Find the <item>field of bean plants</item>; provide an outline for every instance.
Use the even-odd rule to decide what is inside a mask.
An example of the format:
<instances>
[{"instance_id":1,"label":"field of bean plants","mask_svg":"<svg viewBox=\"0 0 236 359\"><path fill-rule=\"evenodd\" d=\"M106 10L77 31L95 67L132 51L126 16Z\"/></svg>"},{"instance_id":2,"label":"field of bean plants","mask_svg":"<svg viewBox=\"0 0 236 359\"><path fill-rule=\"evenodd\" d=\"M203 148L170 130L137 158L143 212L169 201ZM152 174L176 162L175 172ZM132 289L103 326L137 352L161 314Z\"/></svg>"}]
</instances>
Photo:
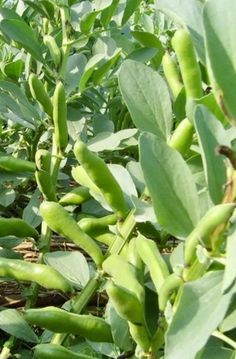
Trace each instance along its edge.
<instances>
[{"instance_id":1,"label":"field of bean plants","mask_svg":"<svg viewBox=\"0 0 236 359\"><path fill-rule=\"evenodd\" d=\"M236 0L0 0L0 359L96 359L236 359L236 219L234 214L236 190Z\"/></svg>"}]
</instances>

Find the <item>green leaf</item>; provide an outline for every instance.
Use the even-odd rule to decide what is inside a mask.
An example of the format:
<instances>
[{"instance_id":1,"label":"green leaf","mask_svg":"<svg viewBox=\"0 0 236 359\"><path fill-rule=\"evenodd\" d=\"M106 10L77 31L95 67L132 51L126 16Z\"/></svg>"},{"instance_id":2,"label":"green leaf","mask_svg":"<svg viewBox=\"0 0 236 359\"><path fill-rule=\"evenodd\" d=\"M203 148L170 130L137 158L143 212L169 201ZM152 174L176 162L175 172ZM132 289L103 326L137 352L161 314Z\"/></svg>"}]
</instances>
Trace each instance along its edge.
<instances>
[{"instance_id":1,"label":"green leaf","mask_svg":"<svg viewBox=\"0 0 236 359\"><path fill-rule=\"evenodd\" d=\"M108 318L108 320L111 326L112 334L112 335L114 339L114 343L121 349L125 351L133 350L132 349L132 342L131 338L129 334L129 329L127 321L120 317L113 306L109 300L107 307L106 308L106 314Z\"/></svg>"},{"instance_id":2,"label":"green leaf","mask_svg":"<svg viewBox=\"0 0 236 359\"><path fill-rule=\"evenodd\" d=\"M133 14L138 7L142 0L127 0L124 12L121 23L122 26L126 23Z\"/></svg>"},{"instance_id":3,"label":"green leaf","mask_svg":"<svg viewBox=\"0 0 236 359\"><path fill-rule=\"evenodd\" d=\"M43 256L45 263L49 265L58 271L76 287L82 288L86 285L88 281L90 276L88 264L83 254L77 251L70 252L62 251L55 251L57 252L48 253Z\"/></svg>"},{"instance_id":4,"label":"green leaf","mask_svg":"<svg viewBox=\"0 0 236 359\"><path fill-rule=\"evenodd\" d=\"M234 351L230 349L218 346L212 346L208 345L199 355L197 355L196 359L235 359L235 351Z\"/></svg>"},{"instance_id":5,"label":"green leaf","mask_svg":"<svg viewBox=\"0 0 236 359\"><path fill-rule=\"evenodd\" d=\"M86 56L82 54L74 54L70 56L69 56L67 65L66 78L66 90L67 94L69 94L77 88L78 86L87 62Z\"/></svg>"},{"instance_id":6,"label":"green leaf","mask_svg":"<svg viewBox=\"0 0 236 359\"><path fill-rule=\"evenodd\" d=\"M212 334L224 317L231 300L232 292L222 296L221 291L223 271L214 271L208 273L203 277L197 281L186 283L184 286L180 301L167 332L166 337L165 359L194 359L198 351L202 349Z\"/></svg>"},{"instance_id":7,"label":"green leaf","mask_svg":"<svg viewBox=\"0 0 236 359\"><path fill-rule=\"evenodd\" d=\"M23 211L23 219L29 224L35 228L39 226L41 224L42 220L42 218L39 213L39 207L41 202L40 199L40 192L37 188L31 197L29 202Z\"/></svg>"},{"instance_id":8,"label":"green leaf","mask_svg":"<svg viewBox=\"0 0 236 359\"><path fill-rule=\"evenodd\" d=\"M219 144L223 144L220 140L220 138L225 137L225 131L222 125L206 107L202 106L197 106L194 116L195 125L198 136L199 143L202 153L202 157L204 170L206 178L208 184L208 188L212 201L216 204L221 203L223 198L224 192L224 186L226 182L227 178L226 173L226 168L223 156L216 155L216 148Z\"/></svg>"},{"instance_id":9,"label":"green leaf","mask_svg":"<svg viewBox=\"0 0 236 359\"><path fill-rule=\"evenodd\" d=\"M169 92L166 84L162 77L155 71L144 64L130 60L126 60L122 65L119 74L119 86L124 100L128 108L133 121L139 130L147 131L166 139L170 134L172 126L172 112Z\"/></svg>"},{"instance_id":10,"label":"green leaf","mask_svg":"<svg viewBox=\"0 0 236 359\"><path fill-rule=\"evenodd\" d=\"M235 284L236 278L235 254L236 238L236 229L234 229L234 231L229 235L227 239L226 254L226 262L224 275L223 286L222 290L224 292L228 291L233 284Z\"/></svg>"},{"instance_id":11,"label":"green leaf","mask_svg":"<svg viewBox=\"0 0 236 359\"><path fill-rule=\"evenodd\" d=\"M101 19L101 22L105 29L108 26L114 14L119 3L119 0L113 0L111 5L102 11L100 21Z\"/></svg>"},{"instance_id":12,"label":"green leaf","mask_svg":"<svg viewBox=\"0 0 236 359\"><path fill-rule=\"evenodd\" d=\"M229 114L229 117L236 119L236 99L235 92L231 89L236 87L236 65L235 61L236 53L236 45L235 41L236 33L236 25L235 21L236 3L234 0L208 0L204 7L203 15L205 31L205 38L209 67L209 71L213 76L213 81L215 81L221 90L220 96L223 98L224 104Z\"/></svg>"},{"instance_id":13,"label":"green leaf","mask_svg":"<svg viewBox=\"0 0 236 359\"><path fill-rule=\"evenodd\" d=\"M175 150L171 148L160 137L147 133L143 133L140 138L140 160L146 184L152 199L154 208L158 222L161 225L171 234L178 237L186 237L193 229L199 219L199 203L196 186L191 172L181 155Z\"/></svg>"},{"instance_id":14,"label":"green leaf","mask_svg":"<svg viewBox=\"0 0 236 359\"><path fill-rule=\"evenodd\" d=\"M37 343L39 342L38 338L35 334L34 332L28 324L24 319L22 314L20 314L17 310L13 309L7 309L0 312L0 329L13 336L24 341L33 343Z\"/></svg>"},{"instance_id":15,"label":"green leaf","mask_svg":"<svg viewBox=\"0 0 236 359\"><path fill-rule=\"evenodd\" d=\"M2 31L7 34L7 35L10 39L15 41L19 44L37 60L41 62L43 62L44 61L40 50L42 48L35 37L34 33L32 30L24 21L20 20L15 20L11 19L9 20L5 20L1 21L0 26L1 31Z\"/></svg>"},{"instance_id":16,"label":"green leaf","mask_svg":"<svg viewBox=\"0 0 236 359\"><path fill-rule=\"evenodd\" d=\"M132 34L135 39L141 43L144 47L151 48L155 48L158 50L156 55L152 58L152 61L156 67L159 67L161 63L164 52L164 49L161 42L156 35L149 32L139 31L132 31Z\"/></svg>"},{"instance_id":17,"label":"green leaf","mask_svg":"<svg viewBox=\"0 0 236 359\"><path fill-rule=\"evenodd\" d=\"M83 92L85 89L87 85L87 83L95 70L96 69L103 63L103 55L101 54L97 54L90 58L86 65L84 69L84 71L79 83L79 88L80 92Z\"/></svg>"},{"instance_id":18,"label":"green leaf","mask_svg":"<svg viewBox=\"0 0 236 359\"><path fill-rule=\"evenodd\" d=\"M190 32L193 42L195 48L200 59L203 64L205 63L205 49L203 35L202 10L203 6L200 1L192 0L158 0L156 3L156 8L164 13L176 22L181 25L186 25Z\"/></svg>"},{"instance_id":19,"label":"green leaf","mask_svg":"<svg viewBox=\"0 0 236 359\"><path fill-rule=\"evenodd\" d=\"M0 205L4 206L2 207L7 207L12 204L15 200L16 196L14 189L10 188L6 188L0 191Z\"/></svg>"}]
</instances>

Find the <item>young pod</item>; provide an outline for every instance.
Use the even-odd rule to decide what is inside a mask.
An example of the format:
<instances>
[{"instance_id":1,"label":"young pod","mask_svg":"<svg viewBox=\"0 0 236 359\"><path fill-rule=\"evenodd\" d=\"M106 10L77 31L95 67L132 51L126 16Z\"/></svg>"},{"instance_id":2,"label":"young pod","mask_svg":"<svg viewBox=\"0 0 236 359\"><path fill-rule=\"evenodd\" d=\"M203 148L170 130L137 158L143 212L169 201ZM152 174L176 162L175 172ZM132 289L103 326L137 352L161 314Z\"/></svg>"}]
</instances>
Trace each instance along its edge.
<instances>
[{"instance_id":1,"label":"young pod","mask_svg":"<svg viewBox=\"0 0 236 359\"><path fill-rule=\"evenodd\" d=\"M46 91L42 82L35 74L30 74L29 79L29 86L32 97L37 101L38 101L41 106L43 111L46 112L52 119L53 111L53 106L50 98Z\"/></svg>"},{"instance_id":2,"label":"young pod","mask_svg":"<svg viewBox=\"0 0 236 359\"><path fill-rule=\"evenodd\" d=\"M93 237L100 234L105 232L107 230L109 225L115 225L117 221L117 220L116 216L112 214L113 215L108 215L103 217L97 218L82 218L78 223L78 224L82 230L88 234Z\"/></svg>"},{"instance_id":3,"label":"young pod","mask_svg":"<svg viewBox=\"0 0 236 359\"><path fill-rule=\"evenodd\" d=\"M62 155L68 143L68 139L67 116L67 108L65 91L64 86L62 82L58 82L55 89L53 97L53 115L54 129L55 141L58 151L58 153Z\"/></svg>"},{"instance_id":4,"label":"young pod","mask_svg":"<svg viewBox=\"0 0 236 359\"><path fill-rule=\"evenodd\" d=\"M165 281L162 285L159 291L158 298L159 307L160 311L164 312L165 308L170 296L173 292L178 290L184 283L183 279L174 273L172 273L167 277Z\"/></svg>"},{"instance_id":5,"label":"young pod","mask_svg":"<svg viewBox=\"0 0 236 359\"><path fill-rule=\"evenodd\" d=\"M182 83L181 79L176 62L174 60L170 55L167 51L162 58L162 63L164 74L171 91L172 91L174 98L177 98L178 94L179 94L183 87L183 83Z\"/></svg>"},{"instance_id":6,"label":"young pod","mask_svg":"<svg viewBox=\"0 0 236 359\"><path fill-rule=\"evenodd\" d=\"M59 201L59 202L62 206L75 205L79 205L85 202L89 199L91 198L91 196L88 188L86 187L80 186L76 188L75 188L71 191L65 194Z\"/></svg>"},{"instance_id":7,"label":"young pod","mask_svg":"<svg viewBox=\"0 0 236 359\"><path fill-rule=\"evenodd\" d=\"M220 204L215 206L211 208L199 222L196 227L187 238L185 241L184 250L184 255L185 265L188 266L193 262L196 256L196 248L198 244L201 244L207 248L211 249L211 241L210 237L213 232L218 226L228 222L235 208L235 203L228 203L226 204Z\"/></svg>"},{"instance_id":8,"label":"young pod","mask_svg":"<svg viewBox=\"0 0 236 359\"><path fill-rule=\"evenodd\" d=\"M14 173L18 173L31 172L31 173L35 172L36 167L34 162L32 162L11 156L0 156L0 170L6 172Z\"/></svg>"},{"instance_id":9,"label":"young pod","mask_svg":"<svg viewBox=\"0 0 236 359\"><path fill-rule=\"evenodd\" d=\"M48 48L53 61L56 67L57 68L58 68L61 62L61 52L56 42L54 37L50 35L46 35L43 37L43 41L44 43Z\"/></svg>"},{"instance_id":10,"label":"young pod","mask_svg":"<svg viewBox=\"0 0 236 359\"><path fill-rule=\"evenodd\" d=\"M183 28L179 28L175 33L172 39L172 46L176 53L180 68L182 77L186 92L186 96L189 98L199 98L203 96L201 76L201 73L191 38L189 31Z\"/></svg>"},{"instance_id":11,"label":"young pod","mask_svg":"<svg viewBox=\"0 0 236 359\"><path fill-rule=\"evenodd\" d=\"M44 199L51 201L56 201L55 187L54 186L52 182L50 171L51 167L51 155L49 151L43 149L39 149L36 153L35 159L36 165L36 170L35 175L36 181L40 190L44 197Z\"/></svg>"},{"instance_id":12,"label":"young pod","mask_svg":"<svg viewBox=\"0 0 236 359\"><path fill-rule=\"evenodd\" d=\"M63 333L78 334L92 341L101 342L113 342L110 325L103 319L92 315L85 315L75 314L56 307L44 307L46 308L34 309L29 309L24 311L24 318L30 323L57 333Z\"/></svg>"},{"instance_id":13,"label":"young pod","mask_svg":"<svg viewBox=\"0 0 236 359\"><path fill-rule=\"evenodd\" d=\"M116 310L122 318L139 326L144 324L144 304L140 302L133 292L126 288L116 284L110 280L107 285L106 289L107 293L113 304Z\"/></svg>"},{"instance_id":14,"label":"young pod","mask_svg":"<svg viewBox=\"0 0 236 359\"><path fill-rule=\"evenodd\" d=\"M109 256L103 263L102 267L105 272L110 276L111 276L115 284L128 290L133 293L142 304L144 303L144 290L142 286L138 281L133 270L131 265L126 261L127 260L120 255L113 254Z\"/></svg>"},{"instance_id":15,"label":"young pod","mask_svg":"<svg viewBox=\"0 0 236 359\"><path fill-rule=\"evenodd\" d=\"M22 238L32 237L37 239L39 236L39 234L36 229L23 220L18 218L6 218L0 217L0 237L10 236L11 235Z\"/></svg>"},{"instance_id":16,"label":"young pod","mask_svg":"<svg viewBox=\"0 0 236 359\"><path fill-rule=\"evenodd\" d=\"M53 268L43 264L37 264L20 260L4 258L0 258L0 277L6 277L20 281L27 281L34 282L40 285L45 288L50 289L55 289L60 290L64 292L72 292L73 289L68 281L57 271Z\"/></svg>"},{"instance_id":17,"label":"young pod","mask_svg":"<svg viewBox=\"0 0 236 359\"><path fill-rule=\"evenodd\" d=\"M103 255L101 249L91 237L82 231L78 224L76 222L64 208L59 204L55 202L46 201L41 204L40 208L40 212L44 220L47 224L51 230L72 241L84 250L94 261L99 267L103 261Z\"/></svg>"},{"instance_id":18,"label":"young pod","mask_svg":"<svg viewBox=\"0 0 236 359\"><path fill-rule=\"evenodd\" d=\"M152 280L156 289L157 293L159 293L161 287L164 282L169 275L169 271L166 263L158 249L154 241L148 239L141 235L136 238L136 247L139 254L142 260L148 268Z\"/></svg>"},{"instance_id":19,"label":"young pod","mask_svg":"<svg viewBox=\"0 0 236 359\"><path fill-rule=\"evenodd\" d=\"M120 186L110 171L108 167L104 161L96 154L90 151L85 144L81 141L77 141L74 147L74 152L77 159L85 170L91 179L100 190L103 194L107 202L113 210L118 216L122 218L126 215L128 210L122 190Z\"/></svg>"}]
</instances>

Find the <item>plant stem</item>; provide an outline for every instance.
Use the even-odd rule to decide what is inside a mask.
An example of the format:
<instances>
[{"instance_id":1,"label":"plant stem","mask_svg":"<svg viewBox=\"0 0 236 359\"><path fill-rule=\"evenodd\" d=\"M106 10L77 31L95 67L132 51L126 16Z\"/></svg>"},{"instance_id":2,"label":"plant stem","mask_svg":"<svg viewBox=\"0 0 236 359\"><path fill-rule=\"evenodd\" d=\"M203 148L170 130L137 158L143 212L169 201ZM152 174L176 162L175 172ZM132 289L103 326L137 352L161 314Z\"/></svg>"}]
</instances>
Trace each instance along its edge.
<instances>
[{"instance_id":1,"label":"plant stem","mask_svg":"<svg viewBox=\"0 0 236 359\"><path fill-rule=\"evenodd\" d=\"M235 350L236 350L236 342L228 337L219 331L217 330L213 332L212 335L220 339L229 345Z\"/></svg>"},{"instance_id":2,"label":"plant stem","mask_svg":"<svg viewBox=\"0 0 236 359\"><path fill-rule=\"evenodd\" d=\"M72 299L72 309L71 311L78 314L81 313L95 293L98 289L101 283L101 279L102 277L103 276L99 275L98 276L91 278L81 292L76 296ZM58 333L53 336L51 343L56 344L62 344L63 342L66 338L68 334L62 333Z\"/></svg>"},{"instance_id":3,"label":"plant stem","mask_svg":"<svg viewBox=\"0 0 236 359\"><path fill-rule=\"evenodd\" d=\"M63 80L65 80L66 71L67 63L71 47L71 45L69 42L68 32L67 32L69 21L69 11L67 7L65 6L60 8L60 12L62 28L62 38L63 36L62 43L62 54L63 54L62 58L62 62L59 74L59 78L60 78Z\"/></svg>"}]
</instances>

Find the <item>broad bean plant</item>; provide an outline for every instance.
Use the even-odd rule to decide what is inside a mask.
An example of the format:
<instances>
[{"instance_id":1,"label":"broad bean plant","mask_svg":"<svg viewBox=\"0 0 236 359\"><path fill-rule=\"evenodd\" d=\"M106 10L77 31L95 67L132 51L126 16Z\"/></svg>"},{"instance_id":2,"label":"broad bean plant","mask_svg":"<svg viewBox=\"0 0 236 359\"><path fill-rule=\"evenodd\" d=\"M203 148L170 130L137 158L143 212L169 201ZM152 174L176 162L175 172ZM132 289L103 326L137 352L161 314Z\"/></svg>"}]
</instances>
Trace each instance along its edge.
<instances>
[{"instance_id":1,"label":"broad bean plant","mask_svg":"<svg viewBox=\"0 0 236 359\"><path fill-rule=\"evenodd\" d=\"M16 309L5 306L0 307L0 358L81 359L99 358L176 359L233 359L236 355L236 262L235 258L236 238L235 216L236 182L236 59L235 0L90 0L2 1L0 5L0 247L0 283L16 283L21 291L23 307ZM36 263L28 260L19 253L19 245L30 242L37 256ZM39 300L42 289L52 295L50 305L42 306ZM71 252L51 245L60 240L74 245ZM53 303L54 293L60 294L61 304Z\"/></svg>"}]
</instances>

